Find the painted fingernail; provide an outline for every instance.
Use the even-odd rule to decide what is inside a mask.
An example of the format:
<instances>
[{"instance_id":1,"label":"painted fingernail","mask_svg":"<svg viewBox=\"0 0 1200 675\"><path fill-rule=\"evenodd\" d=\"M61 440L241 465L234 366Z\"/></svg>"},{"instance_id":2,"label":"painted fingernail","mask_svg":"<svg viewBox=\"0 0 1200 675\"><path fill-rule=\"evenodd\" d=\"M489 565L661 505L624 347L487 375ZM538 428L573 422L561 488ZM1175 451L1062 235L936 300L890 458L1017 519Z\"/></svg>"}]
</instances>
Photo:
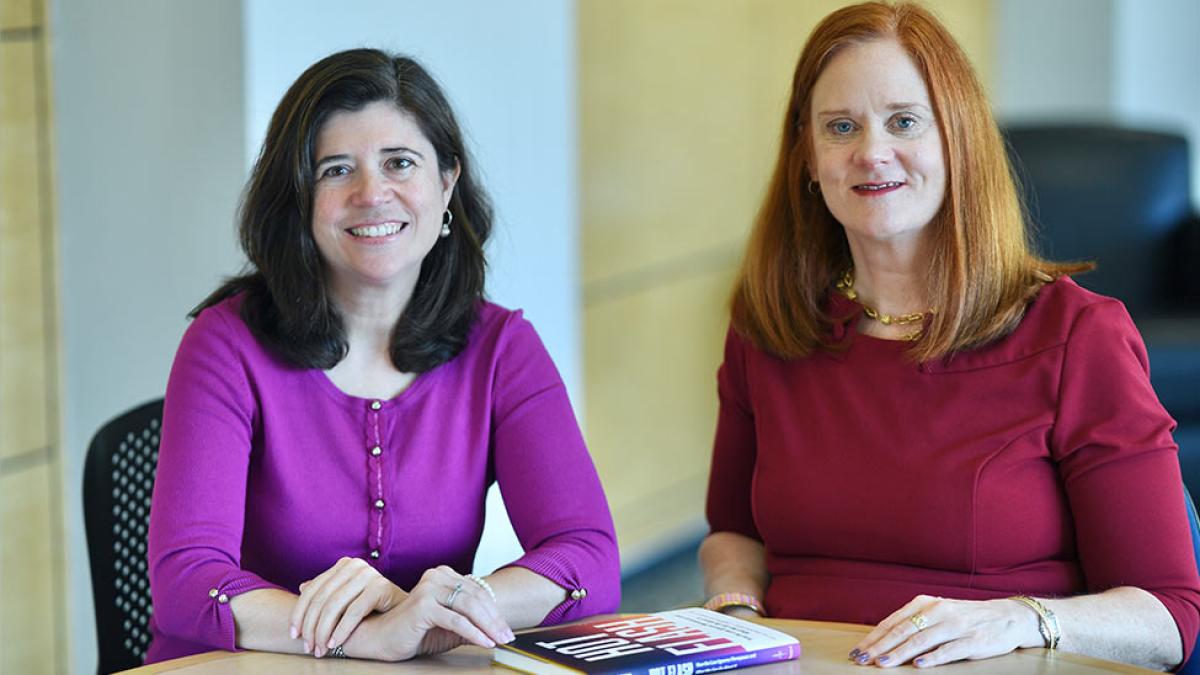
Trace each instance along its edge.
<instances>
[{"instance_id":1,"label":"painted fingernail","mask_svg":"<svg viewBox=\"0 0 1200 675\"><path fill-rule=\"evenodd\" d=\"M305 654L306 653L311 653L314 651L312 646L309 641L305 640L303 644Z\"/></svg>"},{"instance_id":2,"label":"painted fingernail","mask_svg":"<svg viewBox=\"0 0 1200 675\"><path fill-rule=\"evenodd\" d=\"M891 659L891 657L887 655L883 655L879 657L878 657L877 661L881 664L885 664L889 662Z\"/></svg>"},{"instance_id":3,"label":"painted fingernail","mask_svg":"<svg viewBox=\"0 0 1200 675\"><path fill-rule=\"evenodd\" d=\"M914 665L918 667L922 667L926 664L926 660L922 657L919 657L914 660Z\"/></svg>"},{"instance_id":4,"label":"painted fingernail","mask_svg":"<svg viewBox=\"0 0 1200 675\"><path fill-rule=\"evenodd\" d=\"M860 653L861 653L859 649L856 648L849 652L848 657L852 660L856 659Z\"/></svg>"},{"instance_id":5,"label":"painted fingernail","mask_svg":"<svg viewBox=\"0 0 1200 675\"><path fill-rule=\"evenodd\" d=\"M866 664L870 659L870 655L864 652L860 652L860 653L855 659L856 662L860 664Z\"/></svg>"},{"instance_id":6,"label":"painted fingernail","mask_svg":"<svg viewBox=\"0 0 1200 675\"><path fill-rule=\"evenodd\" d=\"M298 629L294 626L289 626L289 634L292 639L296 639L299 637L299 633Z\"/></svg>"}]
</instances>

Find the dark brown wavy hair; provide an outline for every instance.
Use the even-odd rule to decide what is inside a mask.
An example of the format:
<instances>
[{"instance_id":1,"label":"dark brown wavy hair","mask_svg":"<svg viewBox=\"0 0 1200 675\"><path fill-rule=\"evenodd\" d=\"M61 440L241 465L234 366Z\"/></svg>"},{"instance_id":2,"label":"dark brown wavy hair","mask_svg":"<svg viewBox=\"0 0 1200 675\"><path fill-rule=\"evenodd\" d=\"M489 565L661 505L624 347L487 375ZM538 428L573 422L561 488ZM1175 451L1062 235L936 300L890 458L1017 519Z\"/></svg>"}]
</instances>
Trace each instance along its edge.
<instances>
[{"instance_id":1,"label":"dark brown wavy hair","mask_svg":"<svg viewBox=\"0 0 1200 675\"><path fill-rule=\"evenodd\" d=\"M814 85L834 55L852 45L887 39L897 40L912 59L928 87L944 151L948 185L942 206L929 224L933 245L926 280L936 313L910 354L921 362L974 347L1006 335L1016 327L1035 292L1056 277L1093 268L1090 263L1053 263L1035 256L1029 242L1024 213L1002 139L981 86L964 52L948 31L931 13L914 3L865 2L832 12L812 31L796 66L775 169L753 228L732 298L732 325L760 348L783 358L795 358L829 347L830 325L838 318L828 316L824 308L831 287L852 264L846 233L826 207L822 196L805 189L812 173L811 96Z\"/></svg>"},{"instance_id":2,"label":"dark brown wavy hair","mask_svg":"<svg viewBox=\"0 0 1200 675\"><path fill-rule=\"evenodd\" d=\"M245 190L239 213L239 239L249 263L242 275L229 279L192 311L191 316L235 294L244 293L241 316L258 340L296 367L330 369L345 357L348 347L341 316L327 289L326 272L312 232L311 216L315 178L315 146L318 133L333 112L360 110L369 104L388 100L414 119L435 150L440 171L460 171L449 205L454 225L449 236L439 240L423 261L414 293L392 331L389 357L401 372L425 372L453 358L463 349L483 296L486 262L483 247L492 227L493 209L477 178L453 110L435 79L413 59L373 49L355 49L332 54L309 67L287 91L274 113L261 150Z\"/></svg>"}]
</instances>

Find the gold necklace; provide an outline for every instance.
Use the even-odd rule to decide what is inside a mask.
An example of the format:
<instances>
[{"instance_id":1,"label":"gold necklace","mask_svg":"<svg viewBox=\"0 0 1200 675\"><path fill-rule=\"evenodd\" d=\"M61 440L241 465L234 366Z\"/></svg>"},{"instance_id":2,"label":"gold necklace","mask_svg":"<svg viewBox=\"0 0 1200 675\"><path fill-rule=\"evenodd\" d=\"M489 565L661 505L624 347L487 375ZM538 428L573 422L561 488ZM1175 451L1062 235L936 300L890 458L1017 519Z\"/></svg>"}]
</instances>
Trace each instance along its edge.
<instances>
[{"instance_id":1,"label":"gold necklace","mask_svg":"<svg viewBox=\"0 0 1200 675\"><path fill-rule=\"evenodd\" d=\"M858 294L854 289L854 282L853 269L846 271L842 277L836 284L837 290L850 300L855 302L861 306L864 314L870 319L885 325L899 325L922 324L927 315L933 313L932 309L925 312L916 312L894 316L880 312L861 300ZM899 339L907 341L914 341L920 337L923 331L923 325L914 332L903 336Z\"/></svg>"}]
</instances>

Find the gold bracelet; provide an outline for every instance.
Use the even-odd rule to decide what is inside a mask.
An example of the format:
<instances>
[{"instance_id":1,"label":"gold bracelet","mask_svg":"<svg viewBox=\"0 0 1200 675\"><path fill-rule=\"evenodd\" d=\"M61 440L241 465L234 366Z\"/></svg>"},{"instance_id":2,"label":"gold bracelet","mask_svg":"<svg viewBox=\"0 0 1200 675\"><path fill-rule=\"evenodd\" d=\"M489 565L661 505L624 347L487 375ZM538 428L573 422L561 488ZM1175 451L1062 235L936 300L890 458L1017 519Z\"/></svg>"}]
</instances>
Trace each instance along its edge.
<instances>
[{"instance_id":1,"label":"gold bracelet","mask_svg":"<svg viewBox=\"0 0 1200 675\"><path fill-rule=\"evenodd\" d=\"M740 593L721 593L714 596L704 603L703 607L710 610L718 612L727 607L745 607L755 612L761 616L765 617L766 615L761 603L758 598L752 595Z\"/></svg>"},{"instance_id":2,"label":"gold bracelet","mask_svg":"<svg viewBox=\"0 0 1200 675\"><path fill-rule=\"evenodd\" d=\"M1007 598L1020 602L1034 611L1039 616L1039 630L1044 640L1044 646L1052 653L1057 647L1061 638L1061 632L1057 618L1053 611L1036 599L1025 595L1017 595Z\"/></svg>"}]
</instances>

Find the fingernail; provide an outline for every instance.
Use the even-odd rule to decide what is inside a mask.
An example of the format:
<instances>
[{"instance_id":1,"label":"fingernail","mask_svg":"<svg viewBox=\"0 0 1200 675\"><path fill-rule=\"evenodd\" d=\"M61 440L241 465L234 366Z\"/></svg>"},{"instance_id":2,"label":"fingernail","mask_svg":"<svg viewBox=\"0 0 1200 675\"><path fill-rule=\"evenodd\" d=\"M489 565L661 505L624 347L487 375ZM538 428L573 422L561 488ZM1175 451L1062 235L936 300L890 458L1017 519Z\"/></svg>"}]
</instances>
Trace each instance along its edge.
<instances>
[{"instance_id":1,"label":"fingernail","mask_svg":"<svg viewBox=\"0 0 1200 675\"><path fill-rule=\"evenodd\" d=\"M505 630L505 638L504 642L507 643L513 641L515 638L515 634L510 630Z\"/></svg>"},{"instance_id":2,"label":"fingernail","mask_svg":"<svg viewBox=\"0 0 1200 675\"><path fill-rule=\"evenodd\" d=\"M314 655L316 658L320 658L324 655L325 651L326 650L319 648L321 647L317 647L314 651Z\"/></svg>"},{"instance_id":3,"label":"fingernail","mask_svg":"<svg viewBox=\"0 0 1200 675\"><path fill-rule=\"evenodd\" d=\"M856 662L860 664L866 664L870 659L870 655L864 652L860 652L860 653L855 659Z\"/></svg>"},{"instance_id":4,"label":"fingernail","mask_svg":"<svg viewBox=\"0 0 1200 675\"><path fill-rule=\"evenodd\" d=\"M924 666L926 662L924 658L923 657L919 657L914 660L914 665L918 667L922 667Z\"/></svg>"},{"instance_id":5,"label":"fingernail","mask_svg":"<svg viewBox=\"0 0 1200 675\"><path fill-rule=\"evenodd\" d=\"M852 660L856 659L860 653L861 653L859 649L856 648L849 652L848 657Z\"/></svg>"},{"instance_id":6,"label":"fingernail","mask_svg":"<svg viewBox=\"0 0 1200 675\"><path fill-rule=\"evenodd\" d=\"M312 646L309 641L305 640L303 644L305 654L306 653L311 653L314 651Z\"/></svg>"},{"instance_id":7,"label":"fingernail","mask_svg":"<svg viewBox=\"0 0 1200 675\"><path fill-rule=\"evenodd\" d=\"M336 647L335 639L331 638L326 645L328 649L332 649Z\"/></svg>"},{"instance_id":8,"label":"fingernail","mask_svg":"<svg viewBox=\"0 0 1200 675\"><path fill-rule=\"evenodd\" d=\"M292 639L297 639L299 635L298 629L294 626L289 626L289 634Z\"/></svg>"},{"instance_id":9,"label":"fingernail","mask_svg":"<svg viewBox=\"0 0 1200 675\"><path fill-rule=\"evenodd\" d=\"M891 659L891 657L887 655L883 655L879 657L878 657L877 661L881 664L885 664L889 662Z\"/></svg>"}]
</instances>

